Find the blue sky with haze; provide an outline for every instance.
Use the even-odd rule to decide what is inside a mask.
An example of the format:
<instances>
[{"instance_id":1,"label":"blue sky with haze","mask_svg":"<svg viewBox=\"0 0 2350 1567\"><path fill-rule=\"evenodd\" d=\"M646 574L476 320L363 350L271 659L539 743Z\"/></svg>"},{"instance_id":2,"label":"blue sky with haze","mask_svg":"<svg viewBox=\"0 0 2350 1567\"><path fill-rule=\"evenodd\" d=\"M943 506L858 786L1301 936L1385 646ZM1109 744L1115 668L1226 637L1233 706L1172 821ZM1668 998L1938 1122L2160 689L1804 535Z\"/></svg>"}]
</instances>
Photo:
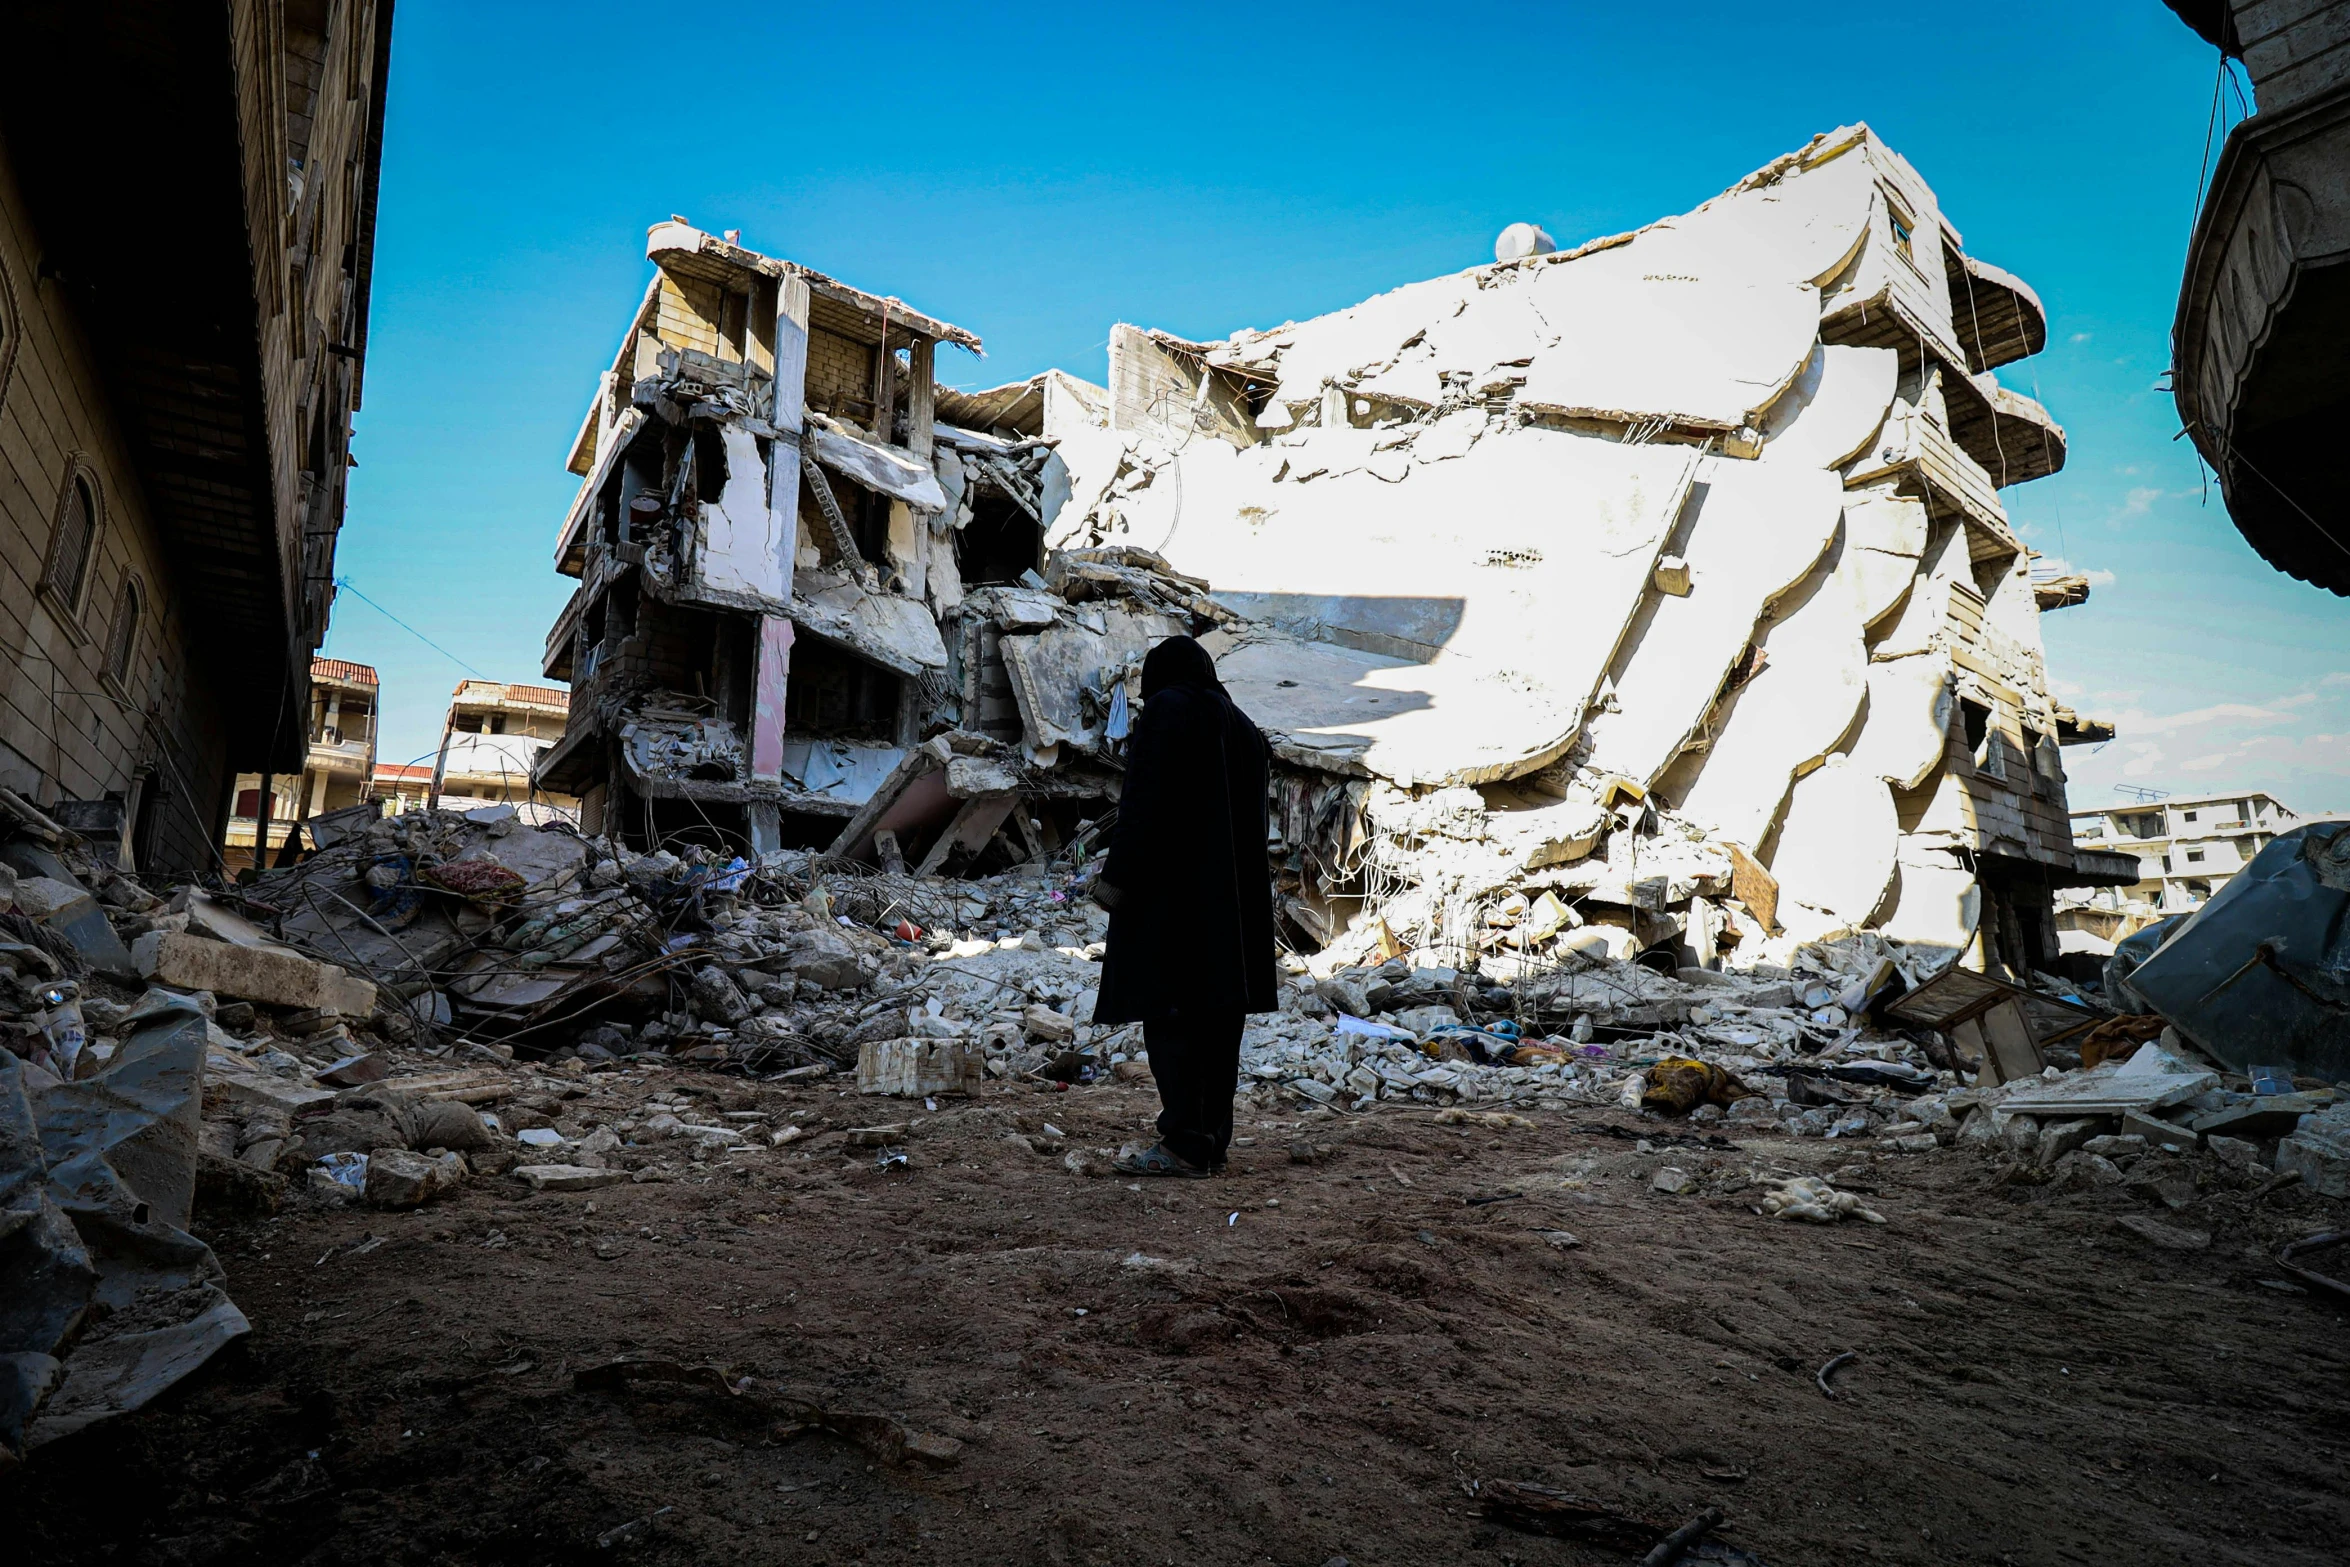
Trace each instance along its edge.
<instances>
[{"instance_id":1,"label":"blue sky with haze","mask_svg":"<svg viewBox=\"0 0 2350 1567\"><path fill-rule=\"evenodd\" d=\"M479 674L536 682L545 632L573 584L552 571L554 533L577 482L562 469L570 440L646 278L644 228L674 212L973 329L988 358L941 349L940 376L962 387L996 384L1054 366L1101 381L1110 324L1125 319L1203 339L1338 308L1390 287L1486 261L1499 228L1530 218L1567 245L1688 209L1819 131L1865 119L1922 172L1971 251L2030 280L2052 318L2049 350L1999 373L2048 405L2071 437L2068 469L2005 495L2032 547L2098 574L2092 602L2045 618L2052 680L2074 706L2121 725L2113 744L2066 752L2076 806L2108 802L2122 783L2198 793L2265 787L2305 810L2350 810L2350 604L2272 572L2240 541L2184 441L2160 378L2216 81L2213 55L2159 3L1974 5L1963 19L1928 6L1812 16L1721 5L1020 7L665 8L402 1L397 14L369 361L340 569L361 592ZM385 680L387 762L428 753L460 665L348 593L338 601L328 652L377 665Z\"/></svg>"}]
</instances>

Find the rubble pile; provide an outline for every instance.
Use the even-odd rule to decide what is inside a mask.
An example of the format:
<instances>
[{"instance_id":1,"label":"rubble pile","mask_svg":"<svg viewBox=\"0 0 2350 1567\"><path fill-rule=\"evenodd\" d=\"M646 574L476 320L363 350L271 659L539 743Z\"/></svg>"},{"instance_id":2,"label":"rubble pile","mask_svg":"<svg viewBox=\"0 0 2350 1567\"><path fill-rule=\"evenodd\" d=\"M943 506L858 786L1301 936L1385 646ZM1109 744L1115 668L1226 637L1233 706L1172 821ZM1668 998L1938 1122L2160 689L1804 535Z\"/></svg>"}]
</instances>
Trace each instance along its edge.
<instances>
[{"instance_id":1,"label":"rubble pile","mask_svg":"<svg viewBox=\"0 0 2350 1567\"><path fill-rule=\"evenodd\" d=\"M1203 636L1237 702L1269 730L1286 777L1284 912L1302 940L1342 942L1380 916L1400 943L1472 952L1496 905L1545 892L1628 933L1567 937L1620 949L1684 939L1696 966L1787 964L1795 947L1852 930L1962 950L2011 973L2055 965L2048 890L2123 875L2114 857L2076 849L2063 818L2060 745L2086 733L2049 695L2030 565L1999 492L2062 467L2064 432L1992 372L2033 351L2045 320L2027 286L1963 252L1924 179L1866 125L1821 135L1690 212L1563 250L1502 249L1493 263L1405 285L1340 311L1203 343L1125 325L1113 330L1105 392L1040 377L1040 428L1068 466L1070 498L1046 536L1056 549L1145 546L1206 581L1234 617ZM1657 903L1628 864L1576 875L1608 812L1654 812L1664 839L1730 854L1751 897L1725 915L1723 886Z\"/></svg>"},{"instance_id":2,"label":"rubble pile","mask_svg":"<svg viewBox=\"0 0 2350 1567\"><path fill-rule=\"evenodd\" d=\"M473 1180L504 1178L545 1193L758 1172L818 1138L889 1168L912 1168L923 1120L977 1094L1149 1080L1142 1029L1091 1023L1106 917L1084 895L1099 849L1088 837L995 876L916 876L803 850L724 858L700 845L641 852L562 827L532 829L505 807L385 819L289 869L160 896L91 860L74 837L20 801L6 804L0 878L0 1191L15 1219L5 1287L42 1308L11 1344L5 1444L13 1454L152 1397L246 1328L191 1214L273 1211L291 1201L417 1208ZM1862 932L1799 945L1780 963L1722 970L1674 961L1669 939L1614 957L1610 941L1568 944L1555 884L1501 901L1452 955L1422 946L1356 964L1285 954L1281 1010L1249 1020L1240 1087L1261 1116L1308 1117L1407 1111L1518 1125L1525 1110L1626 1112L1712 1137L1830 1139L1893 1154L1980 1153L2029 1182L2124 1188L2170 1216L2137 1225L2151 1245L2207 1245L2192 1208L2219 1192L2261 1194L2295 1181L2319 1198L2350 1198L2350 1106L2339 1086L2280 1067L2225 1068L2154 1015L2110 1015L2098 991L2041 974L2018 986L1956 966L1949 951ZM1663 890L1625 905L1643 913L1708 903L1732 869L1658 820L1610 817L1585 863ZM1757 1212L1788 1218L1886 1220L1843 1192L1782 1182ZM1087 1175L1110 1162L1048 1130L1021 1141ZM1441 805L1418 826L1489 856L1493 841L1437 831L1469 819ZM920 1114L852 1109L867 1098L922 1101Z\"/></svg>"}]
</instances>

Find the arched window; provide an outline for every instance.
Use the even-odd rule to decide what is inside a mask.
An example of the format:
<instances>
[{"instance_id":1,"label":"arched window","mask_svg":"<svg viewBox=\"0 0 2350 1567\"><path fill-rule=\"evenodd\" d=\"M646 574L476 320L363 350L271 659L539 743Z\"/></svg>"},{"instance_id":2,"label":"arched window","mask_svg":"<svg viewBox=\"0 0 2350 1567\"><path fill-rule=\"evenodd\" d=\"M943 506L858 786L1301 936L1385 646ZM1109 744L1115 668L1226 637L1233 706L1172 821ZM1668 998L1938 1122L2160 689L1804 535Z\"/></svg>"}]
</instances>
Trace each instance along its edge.
<instances>
[{"instance_id":1,"label":"arched window","mask_svg":"<svg viewBox=\"0 0 2350 1567\"><path fill-rule=\"evenodd\" d=\"M5 402L13 361L22 333L12 282L5 266L0 266L0 402Z\"/></svg>"},{"instance_id":2,"label":"arched window","mask_svg":"<svg viewBox=\"0 0 2350 1567\"><path fill-rule=\"evenodd\" d=\"M127 690L140 635L143 612L143 593L136 577L126 577L120 592L106 647L105 673L118 685Z\"/></svg>"},{"instance_id":3,"label":"arched window","mask_svg":"<svg viewBox=\"0 0 2350 1567\"><path fill-rule=\"evenodd\" d=\"M70 610L77 609L96 542L99 512L95 486L86 472L77 470L70 478L59 507L42 586Z\"/></svg>"}]
</instances>

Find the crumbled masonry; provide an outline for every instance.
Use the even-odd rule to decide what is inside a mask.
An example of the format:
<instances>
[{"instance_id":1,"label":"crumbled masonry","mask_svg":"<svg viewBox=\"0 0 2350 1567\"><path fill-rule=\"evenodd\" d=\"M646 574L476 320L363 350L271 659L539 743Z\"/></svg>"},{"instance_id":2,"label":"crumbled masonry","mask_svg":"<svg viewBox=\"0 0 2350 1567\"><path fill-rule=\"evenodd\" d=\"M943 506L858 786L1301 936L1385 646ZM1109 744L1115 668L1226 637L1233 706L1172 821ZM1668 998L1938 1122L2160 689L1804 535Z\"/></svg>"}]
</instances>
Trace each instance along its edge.
<instances>
[{"instance_id":1,"label":"crumbled masonry","mask_svg":"<svg viewBox=\"0 0 2350 1567\"><path fill-rule=\"evenodd\" d=\"M1694 213L1574 250L1506 235L1502 260L1312 321L1203 346L1119 327L1107 391L1059 375L972 394L935 385L936 345L979 346L963 329L672 221L652 231L655 276L579 438L558 564L581 584L549 638L548 676L572 681L571 721L534 783L582 802L579 822L502 805L351 820L297 864L151 889L29 802L0 794L0 1195L29 1243L0 1256L0 1291L44 1304L0 1353L0 1462L153 1395L246 1328L190 1216L310 1205L420 1211L482 1182L550 1204L845 1155L867 1172L920 1170L937 1123L1007 1095L1114 1094L1151 1076L1141 1028L1092 1022L1106 917L1087 896L1115 816L1143 653L1173 633L1200 635L1276 750L1268 866L1283 915L1281 1006L1248 1021L1238 1086L1247 1110L1301 1127L1397 1113L1497 1133L1571 1115L1598 1135L1752 1159L1731 1187L1679 1158L1645 1176L1658 1203L1730 1195L1758 1219L1901 1226L1900 1208L1777 1166L1791 1139L1996 1163L1999 1182L2124 1187L2164 1213L2289 1179L2328 1199L2350 1191L2342 1089L2161 995L2185 947L2127 979L2059 971L2048 889L2120 873L2070 842L2030 572L1996 492L2062 462L2062 432L1989 375L2045 334L2028 288L1962 253L1922 181L1863 127L1781 159ZM1016 1151L1106 1177L1117 1151L1038 1120ZM2252 939L2213 919L2198 963L2259 962ZM150 1243L136 1268L104 1242L128 1223ZM2204 1233L2146 1221L2128 1232L2158 1247ZM150 1333L176 1352L143 1364L123 1341ZM2294 864L2338 893L2339 855Z\"/></svg>"},{"instance_id":2,"label":"crumbled masonry","mask_svg":"<svg viewBox=\"0 0 2350 1567\"><path fill-rule=\"evenodd\" d=\"M2113 880L2119 858L2071 843L2058 748L2081 724L2049 698L2031 567L1998 493L2063 465L2063 431L1992 373L2045 341L2045 319L2028 286L1965 253L1926 184L1863 125L1820 136L1692 213L1563 251L1532 232L1505 237L1499 260L1311 320L1202 345L1119 325L1106 389L1057 373L977 393L940 387L935 352L971 333L671 220L649 237L656 275L581 430L557 564L582 585L549 636L547 674L575 682L579 717L536 781L583 800L583 826L645 848L681 835L761 853L795 844L916 872L998 870L1059 848L1112 806L1141 652L1175 631L1202 636L1278 756L1275 865L1286 937L1321 967L1426 951L1426 965L1542 969L1567 952L1668 950L1688 967L1787 965L1802 944L1863 929L2009 974L2057 966L2051 889Z\"/></svg>"}]
</instances>

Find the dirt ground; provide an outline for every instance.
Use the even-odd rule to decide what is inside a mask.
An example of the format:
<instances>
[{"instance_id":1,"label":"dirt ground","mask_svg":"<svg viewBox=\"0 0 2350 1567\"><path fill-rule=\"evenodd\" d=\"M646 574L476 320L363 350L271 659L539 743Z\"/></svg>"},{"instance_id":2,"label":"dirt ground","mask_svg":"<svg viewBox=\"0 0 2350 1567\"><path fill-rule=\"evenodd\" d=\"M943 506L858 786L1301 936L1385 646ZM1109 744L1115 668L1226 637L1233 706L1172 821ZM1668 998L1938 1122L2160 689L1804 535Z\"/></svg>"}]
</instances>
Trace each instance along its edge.
<instances>
[{"instance_id":1,"label":"dirt ground","mask_svg":"<svg viewBox=\"0 0 2350 1567\"><path fill-rule=\"evenodd\" d=\"M2120 1188L2055 1190L1959 1149L1907 1158L1831 1141L1707 1142L1612 1110L1536 1116L1532 1129L1444 1126L1425 1107L1274 1120L1245 1114L1231 1172L1215 1182L1138 1182L1073 1174L1047 1122L1079 1148L1128 1140L1154 1106L1147 1086L991 1087L912 1126L899 1169L839 1134L907 1106L706 1078L710 1091L828 1131L790 1146L589 1193L541 1194L492 1178L407 1214L313 1206L208 1227L255 1332L152 1408L48 1448L0 1487L17 1563L1282 1563L1625 1563L1626 1556L1501 1528L1479 1516L1466 1483L1489 1476L1556 1485L1671 1524L1716 1502L1731 1540L1771 1563L2339 1563L2350 1532L2345 1311L2285 1283L2264 1248L2340 1220L2339 1204L2221 1189L2176 1215ZM1889 1221L1817 1226L1759 1218L1747 1171L1835 1172ZM844 1436L777 1424L796 1399L964 1443L953 1461L891 1465ZM656 1383L581 1391L574 1374L624 1355L718 1366L735 1386ZM2115 1226L2131 1212L2212 1230L2208 1251L2164 1252ZM1702 1178L1688 1196L1652 1186L1667 1163ZM1857 1353L1825 1397L1814 1373L1842 1351Z\"/></svg>"}]
</instances>

